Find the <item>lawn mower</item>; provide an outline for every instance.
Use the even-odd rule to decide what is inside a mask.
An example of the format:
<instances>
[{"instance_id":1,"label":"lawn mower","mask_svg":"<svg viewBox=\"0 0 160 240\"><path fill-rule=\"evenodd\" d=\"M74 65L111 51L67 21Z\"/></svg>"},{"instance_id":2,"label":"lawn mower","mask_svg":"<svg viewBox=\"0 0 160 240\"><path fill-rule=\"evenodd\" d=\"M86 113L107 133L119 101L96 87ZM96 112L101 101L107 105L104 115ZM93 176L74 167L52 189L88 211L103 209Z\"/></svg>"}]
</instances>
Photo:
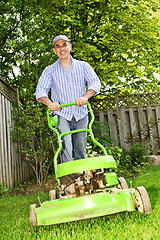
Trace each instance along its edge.
<instances>
[{"instance_id":1,"label":"lawn mower","mask_svg":"<svg viewBox=\"0 0 160 240\"><path fill-rule=\"evenodd\" d=\"M57 183L57 189L54 189L49 192L49 201L41 203L39 198L40 207L36 207L36 204L30 205L30 220L31 226L35 226L56 224L103 216L120 212L129 211L129 212L138 210L140 213L147 214L151 214L151 204L146 190L143 186L133 189L130 181L130 187L128 187L127 183L123 177L117 178L116 169L117 168L116 163L112 155L108 155L105 148L95 139L92 130L92 125L94 121L94 114L88 101L86 102L90 115L90 121L87 129L79 129L59 134L59 133L56 127L58 119L57 115L53 116L50 109L47 110L48 127L56 133L58 140L58 148L54 157L54 166L55 176ZM58 164L58 156L62 148L62 136L69 134L75 134L84 131L88 132L94 144L101 148L102 156L98 156L94 157L76 160ZM76 102L59 105L61 108L76 105Z\"/></svg>"}]
</instances>

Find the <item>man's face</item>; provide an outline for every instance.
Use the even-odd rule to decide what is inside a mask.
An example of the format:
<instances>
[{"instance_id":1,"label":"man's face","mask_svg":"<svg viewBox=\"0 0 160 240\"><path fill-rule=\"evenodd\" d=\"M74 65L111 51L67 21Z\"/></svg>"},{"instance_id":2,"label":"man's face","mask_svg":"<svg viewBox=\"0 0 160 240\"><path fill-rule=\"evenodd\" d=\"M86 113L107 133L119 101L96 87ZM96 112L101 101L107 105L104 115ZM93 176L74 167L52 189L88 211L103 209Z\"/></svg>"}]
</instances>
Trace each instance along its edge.
<instances>
[{"instance_id":1,"label":"man's face","mask_svg":"<svg viewBox=\"0 0 160 240\"><path fill-rule=\"evenodd\" d=\"M55 48L53 48L54 52L59 58L60 60L64 60L70 57L70 52L72 49L72 45L65 40L60 40L62 39L58 40L55 44Z\"/></svg>"}]
</instances>

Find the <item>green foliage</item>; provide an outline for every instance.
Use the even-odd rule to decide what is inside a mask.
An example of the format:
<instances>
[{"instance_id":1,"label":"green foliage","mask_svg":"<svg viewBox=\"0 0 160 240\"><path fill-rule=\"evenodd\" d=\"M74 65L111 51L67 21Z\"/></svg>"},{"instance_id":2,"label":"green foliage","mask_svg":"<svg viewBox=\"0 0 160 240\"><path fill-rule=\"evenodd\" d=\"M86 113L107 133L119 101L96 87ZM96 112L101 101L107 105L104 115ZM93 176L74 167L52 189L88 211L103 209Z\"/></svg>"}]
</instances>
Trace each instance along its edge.
<instances>
[{"instance_id":1,"label":"green foliage","mask_svg":"<svg viewBox=\"0 0 160 240\"><path fill-rule=\"evenodd\" d=\"M88 158L95 157L98 155L98 152L94 150L93 149L92 143L90 146L90 143L87 143L86 148L86 156L87 158L90 157Z\"/></svg>"},{"instance_id":2,"label":"green foliage","mask_svg":"<svg viewBox=\"0 0 160 240\"><path fill-rule=\"evenodd\" d=\"M47 122L46 112L39 103L35 104L33 101L29 101L25 109L22 109L15 107L12 113L13 119L15 124L12 127L11 131L13 139L19 143L20 147L19 151L19 155L26 161L30 164L36 176L37 181L38 185L45 181L50 167L53 167L54 147L56 145L56 141L47 131L48 127Z\"/></svg>"},{"instance_id":3,"label":"green foliage","mask_svg":"<svg viewBox=\"0 0 160 240\"><path fill-rule=\"evenodd\" d=\"M12 191L10 189L5 186L1 183L0 184L0 196L4 196L7 195Z\"/></svg>"},{"instance_id":4,"label":"green foliage","mask_svg":"<svg viewBox=\"0 0 160 240\"><path fill-rule=\"evenodd\" d=\"M116 146L113 146L109 148L106 148L108 154L113 156L117 164L118 166L121 158L121 154L122 156L123 151L120 147Z\"/></svg>"},{"instance_id":5,"label":"green foliage","mask_svg":"<svg viewBox=\"0 0 160 240\"><path fill-rule=\"evenodd\" d=\"M113 156L117 163L118 167L118 171L119 173L123 173L123 175L131 175L135 173L139 173L143 168L145 165L149 163L149 156L146 157L146 161L144 158L144 155L146 150L142 143L133 143L133 144L129 151L121 151L123 150L116 146L115 147L111 147L108 151L108 154L114 155Z\"/></svg>"},{"instance_id":6,"label":"green foliage","mask_svg":"<svg viewBox=\"0 0 160 240\"><path fill-rule=\"evenodd\" d=\"M130 155L133 163L135 163L139 165L139 164L141 165L144 160L144 157L145 149L142 143L135 143L131 146L130 151Z\"/></svg>"}]
</instances>

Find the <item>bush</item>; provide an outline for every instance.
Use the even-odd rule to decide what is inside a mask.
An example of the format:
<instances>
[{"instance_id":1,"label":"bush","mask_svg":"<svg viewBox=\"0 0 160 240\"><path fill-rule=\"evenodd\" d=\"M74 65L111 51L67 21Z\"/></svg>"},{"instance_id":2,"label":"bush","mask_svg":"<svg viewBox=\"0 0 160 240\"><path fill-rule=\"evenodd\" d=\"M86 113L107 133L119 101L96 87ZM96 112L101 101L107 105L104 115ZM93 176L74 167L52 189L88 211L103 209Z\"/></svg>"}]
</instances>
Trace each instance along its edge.
<instances>
[{"instance_id":1,"label":"bush","mask_svg":"<svg viewBox=\"0 0 160 240\"><path fill-rule=\"evenodd\" d=\"M118 168L117 172L122 173L125 175L131 175L131 174L140 172L141 168L144 167L145 163L144 162L144 156L145 148L142 143L134 143L130 149L129 151L122 151L122 149L116 146L115 147L111 147L107 152L112 155L117 163Z\"/></svg>"},{"instance_id":2,"label":"bush","mask_svg":"<svg viewBox=\"0 0 160 240\"><path fill-rule=\"evenodd\" d=\"M54 137L50 135L50 130L48 126L47 120L46 111L40 103L36 103L36 105L33 101L29 101L25 108L21 109L18 107L14 107L12 114L12 118L14 122L14 125L12 125L11 132L13 139L18 142L20 146L19 153L20 155L24 156L25 161L29 163L33 170L35 174L38 184L40 185L45 181L51 166L53 167L53 161L55 152L54 147L57 141Z\"/></svg>"},{"instance_id":3,"label":"bush","mask_svg":"<svg viewBox=\"0 0 160 240\"><path fill-rule=\"evenodd\" d=\"M113 147L108 148L110 149L106 148L108 154L113 156L118 166L121 159L122 152L123 152L121 148L117 146L115 146Z\"/></svg>"},{"instance_id":4,"label":"bush","mask_svg":"<svg viewBox=\"0 0 160 240\"><path fill-rule=\"evenodd\" d=\"M144 159L144 156L145 148L142 143L134 143L131 148L130 150L130 154L132 161L132 163L133 167L135 163L137 165L141 165Z\"/></svg>"},{"instance_id":5,"label":"bush","mask_svg":"<svg viewBox=\"0 0 160 240\"><path fill-rule=\"evenodd\" d=\"M10 193L12 191L10 189L5 186L1 183L0 184L0 196L6 195Z\"/></svg>"}]
</instances>

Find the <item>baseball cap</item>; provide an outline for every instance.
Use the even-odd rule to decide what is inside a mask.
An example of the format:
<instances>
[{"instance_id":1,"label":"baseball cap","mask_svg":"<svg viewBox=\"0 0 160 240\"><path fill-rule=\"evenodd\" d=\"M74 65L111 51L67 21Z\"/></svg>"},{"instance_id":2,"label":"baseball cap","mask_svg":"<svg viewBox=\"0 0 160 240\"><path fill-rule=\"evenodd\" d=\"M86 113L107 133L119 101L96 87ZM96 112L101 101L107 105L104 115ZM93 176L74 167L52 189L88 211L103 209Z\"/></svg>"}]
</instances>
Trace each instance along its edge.
<instances>
[{"instance_id":1,"label":"baseball cap","mask_svg":"<svg viewBox=\"0 0 160 240\"><path fill-rule=\"evenodd\" d=\"M66 40L67 42L71 42L70 41L66 35L60 35L56 36L53 40L53 47L55 47L55 43L59 40Z\"/></svg>"}]
</instances>

